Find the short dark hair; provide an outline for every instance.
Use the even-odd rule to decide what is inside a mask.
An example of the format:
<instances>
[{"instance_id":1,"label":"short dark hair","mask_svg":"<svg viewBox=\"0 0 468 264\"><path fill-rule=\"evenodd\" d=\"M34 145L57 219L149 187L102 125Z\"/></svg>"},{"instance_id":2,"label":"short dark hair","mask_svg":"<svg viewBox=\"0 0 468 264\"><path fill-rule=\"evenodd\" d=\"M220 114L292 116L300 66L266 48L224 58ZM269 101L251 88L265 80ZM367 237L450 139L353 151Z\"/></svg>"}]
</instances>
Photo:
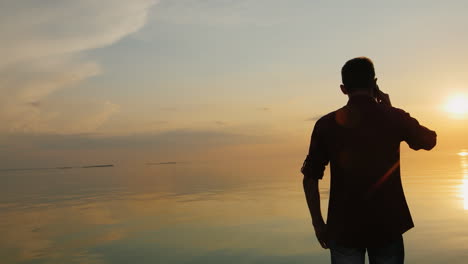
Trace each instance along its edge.
<instances>
[{"instance_id":1,"label":"short dark hair","mask_svg":"<svg viewBox=\"0 0 468 264\"><path fill-rule=\"evenodd\" d=\"M346 62L342 68L341 73L342 77L342 81L345 86L349 91L364 90L369 89L369 82L375 78L375 72L373 62L369 58L365 57L358 57L350 60Z\"/></svg>"}]
</instances>

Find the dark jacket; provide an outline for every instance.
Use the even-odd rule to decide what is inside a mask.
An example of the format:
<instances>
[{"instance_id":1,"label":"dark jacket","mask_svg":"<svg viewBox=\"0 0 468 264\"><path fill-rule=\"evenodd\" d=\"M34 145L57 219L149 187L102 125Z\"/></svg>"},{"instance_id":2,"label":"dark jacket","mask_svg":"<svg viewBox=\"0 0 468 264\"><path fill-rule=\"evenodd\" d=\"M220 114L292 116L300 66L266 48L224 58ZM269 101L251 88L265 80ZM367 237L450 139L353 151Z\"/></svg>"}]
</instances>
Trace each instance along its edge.
<instances>
[{"instance_id":1,"label":"dark jacket","mask_svg":"<svg viewBox=\"0 0 468 264\"><path fill-rule=\"evenodd\" d=\"M351 97L346 106L322 117L316 122L312 135L309 151L302 169L304 176L321 180L326 165L330 163L331 180L330 187L330 196L327 221L328 238L348 246L372 246L384 243L402 234L414 226L402 187L400 172L400 142L405 141L413 149L432 149L436 143L436 133L419 124L420 123L403 110L377 103L372 97L366 96Z\"/></svg>"}]
</instances>

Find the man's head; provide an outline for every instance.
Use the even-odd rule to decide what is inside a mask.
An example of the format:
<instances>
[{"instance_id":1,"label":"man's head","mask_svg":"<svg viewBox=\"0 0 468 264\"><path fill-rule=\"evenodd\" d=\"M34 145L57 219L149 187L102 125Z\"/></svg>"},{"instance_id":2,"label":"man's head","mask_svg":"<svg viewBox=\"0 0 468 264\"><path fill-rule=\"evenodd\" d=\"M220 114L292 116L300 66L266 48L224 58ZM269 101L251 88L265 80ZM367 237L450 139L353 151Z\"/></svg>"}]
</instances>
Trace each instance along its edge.
<instances>
[{"instance_id":1,"label":"man's head","mask_svg":"<svg viewBox=\"0 0 468 264\"><path fill-rule=\"evenodd\" d=\"M358 57L350 60L346 62L342 68L341 72L342 78L342 85L340 86L343 92L344 93L350 95L356 93L368 93L372 95L376 84L375 73L373 62L369 58L365 57Z\"/></svg>"}]
</instances>

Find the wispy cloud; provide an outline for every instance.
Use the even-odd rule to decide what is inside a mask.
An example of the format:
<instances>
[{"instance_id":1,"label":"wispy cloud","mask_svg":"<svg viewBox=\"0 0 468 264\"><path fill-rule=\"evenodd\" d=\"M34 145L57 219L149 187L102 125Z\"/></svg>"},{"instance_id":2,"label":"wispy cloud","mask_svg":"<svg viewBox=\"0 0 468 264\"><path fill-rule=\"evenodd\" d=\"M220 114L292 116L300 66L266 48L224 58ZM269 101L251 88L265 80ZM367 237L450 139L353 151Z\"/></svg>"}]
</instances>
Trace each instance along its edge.
<instances>
[{"instance_id":1,"label":"wispy cloud","mask_svg":"<svg viewBox=\"0 0 468 264\"><path fill-rule=\"evenodd\" d=\"M258 108L257 109L257 110L262 111L268 111L272 110L268 107L260 107Z\"/></svg>"},{"instance_id":2,"label":"wispy cloud","mask_svg":"<svg viewBox=\"0 0 468 264\"><path fill-rule=\"evenodd\" d=\"M223 121L215 121L215 124L220 126L224 126L228 124L227 123Z\"/></svg>"},{"instance_id":3,"label":"wispy cloud","mask_svg":"<svg viewBox=\"0 0 468 264\"><path fill-rule=\"evenodd\" d=\"M175 107L160 107L159 109L163 111L176 111L179 110Z\"/></svg>"},{"instance_id":4,"label":"wispy cloud","mask_svg":"<svg viewBox=\"0 0 468 264\"><path fill-rule=\"evenodd\" d=\"M33 132L74 133L90 131L102 124L111 114L117 111L118 106L110 102L94 102L103 106L97 111L64 123L56 120L66 120L65 116L74 109L43 109L42 107L48 96L63 88L72 86L101 72L101 67L97 62L83 58L82 53L87 50L105 47L138 30L144 25L150 8L156 2L152 0L136 0L132 1L114 0L95 1L91 0L75 1L70 0L49 2L25 1L5 1L0 4L0 34L2 41L0 48L0 90L0 120L2 124L0 132L23 131Z\"/></svg>"},{"instance_id":5,"label":"wispy cloud","mask_svg":"<svg viewBox=\"0 0 468 264\"><path fill-rule=\"evenodd\" d=\"M29 141L29 145L34 146L42 150L53 149L75 150L86 149L107 149L111 148L134 149L165 149L167 148L191 150L199 148L209 148L207 147L244 143L261 142L260 137L216 131L204 130L174 130L157 133L144 133L131 135L115 136L87 135L88 134L70 135L30 134L24 135L10 136L10 139L16 141Z\"/></svg>"}]
</instances>

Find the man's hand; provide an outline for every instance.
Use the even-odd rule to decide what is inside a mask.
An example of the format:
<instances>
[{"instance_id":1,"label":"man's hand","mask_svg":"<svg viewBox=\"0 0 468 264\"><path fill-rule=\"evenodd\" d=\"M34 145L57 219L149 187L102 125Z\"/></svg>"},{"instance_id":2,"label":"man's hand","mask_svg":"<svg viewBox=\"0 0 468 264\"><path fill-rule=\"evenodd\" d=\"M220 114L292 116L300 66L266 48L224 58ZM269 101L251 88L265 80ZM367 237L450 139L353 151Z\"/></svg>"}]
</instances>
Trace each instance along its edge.
<instances>
[{"instance_id":1,"label":"man's hand","mask_svg":"<svg viewBox=\"0 0 468 264\"><path fill-rule=\"evenodd\" d=\"M320 197L318 185L318 179L312 178L305 175L303 180L303 184L306 198L307 202L310 212L312 220L312 223L314 227L317 238L323 248L326 249L328 248L327 241L327 228L322 216L320 208Z\"/></svg>"},{"instance_id":2,"label":"man's hand","mask_svg":"<svg viewBox=\"0 0 468 264\"><path fill-rule=\"evenodd\" d=\"M327 227L325 223L319 223L321 224L314 225L315 233L318 240L323 249L328 249L327 234Z\"/></svg>"},{"instance_id":3,"label":"man's hand","mask_svg":"<svg viewBox=\"0 0 468 264\"><path fill-rule=\"evenodd\" d=\"M386 105L391 106L391 103L389 95L385 93L380 90L377 84L376 83L375 96L375 97L378 103L381 103Z\"/></svg>"}]
</instances>

